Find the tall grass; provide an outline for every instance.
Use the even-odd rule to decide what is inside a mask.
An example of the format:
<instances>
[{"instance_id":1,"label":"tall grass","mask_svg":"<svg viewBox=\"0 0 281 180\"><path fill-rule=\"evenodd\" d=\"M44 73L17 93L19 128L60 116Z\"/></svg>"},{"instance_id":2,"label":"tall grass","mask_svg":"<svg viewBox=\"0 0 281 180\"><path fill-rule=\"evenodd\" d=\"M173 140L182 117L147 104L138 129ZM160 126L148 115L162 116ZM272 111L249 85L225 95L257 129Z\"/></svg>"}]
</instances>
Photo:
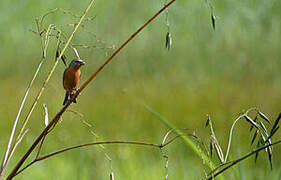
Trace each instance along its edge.
<instances>
[{"instance_id":1,"label":"tall grass","mask_svg":"<svg viewBox=\"0 0 281 180\"><path fill-rule=\"evenodd\" d=\"M178 0L178 5L169 7L169 21L173 42L169 52L165 50L166 16L161 16L127 47L125 51L117 56L117 60L97 78L94 86L89 86L79 99L79 103L71 108L83 113L105 139L144 139L158 143L162 130L147 113L134 104L137 97L142 98L146 104L149 104L169 120L168 128L187 127L192 124L197 133L207 136L208 130L201 130L205 114L210 113L215 120L216 137L223 149L228 140L225 132L231 125L230 117L234 117L234 112L256 105L273 116L280 111L280 95L279 46L280 28L279 24L280 14L280 4L273 1L266 3L232 2L228 4L221 2L214 2L216 21L216 31L213 32L208 5L194 1L183 2ZM1 24L0 39L2 44L0 62L3 69L0 73L2 86L0 92L6 96L1 99L0 122L1 126L0 139L3 148L8 141L7 135L12 126L7 117L15 116L15 104L19 104L20 97L24 96L27 81L27 71L34 72L42 55L36 37L27 31L35 28L30 25L32 19L46 10L61 7L79 15L84 3L59 1L54 4L29 1L19 2L17 12L9 11L6 7L13 6L7 1L0 1ZM90 16L96 16L94 23L84 22L100 39L105 40L110 44L118 44L140 24L163 2L97 2L96 7L89 11ZM156 160L159 154L148 154L136 149L117 146L107 148L113 160L113 169L117 177L138 177L139 173L146 177L153 173L156 180L164 174L164 163ZM30 141L44 126L42 104L47 102L50 118L61 106L60 95L64 93L60 83L64 66L61 62L57 67L45 92L38 101L38 107L30 118L29 130L18 149L22 154ZM92 141L87 129L81 131L80 126L71 113L63 115L63 121L58 127L65 127L60 131L53 131L44 148L43 154L73 143L80 144L82 138ZM187 145L197 152L189 139L169 147L169 178L181 179L192 174L192 169L185 170L197 161L192 158L181 144ZM38 172L42 170L51 176L55 169L60 169L60 177L72 178L71 174L80 173L72 171L70 174L66 167L61 169L60 164L67 162L69 169L75 169L77 160L82 156L76 150L53 159L58 163L52 164L53 160L38 164L36 168L29 169L23 176L30 179L41 176ZM88 68L84 69L82 78L83 80L112 52L102 49L78 49L87 61ZM108 179L108 175L100 175L100 166L93 163L104 164L104 156L87 149L85 153L85 162L84 171L87 175L101 179ZM267 174L270 169L258 161L256 165L250 160L245 166L245 178L261 177L254 170L262 169L259 173ZM235 136L240 139L241 155L249 150L248 126L235 127ZM70 23L72 17L60 12L46 18L46 24L56 22ZM30 90L31 97L35 97L48 71L44 69L34 82L34 89ZM52 65L56 43L50 42L50 53L45 64L47 70ZM88 39L88 34L80 30L72 43L78 43L80 39ZM276 153L273 167L280 166L280 155ZM71 50L66 50L66 55L70 60L73 56ZM276 177L278 173L275 168L268 176ZM27 98L26 107L31 106L33 100ZM193 166L195 172L202 172L201 168ZM235 143L231 148L230 153L236 150ZM23 113L29 112L28 108L22 108ZM126 172L127 167L136 171ZM4 149L0 147L0 153L4 155ZM123 159L128 153L131 158ZM278 152L279 146L273 148ZM16 160L21 158L15 154ZM11 160L12 165L17 162ZM14 94L18 95L15 99Z\"/></svg>"}]
</instances>

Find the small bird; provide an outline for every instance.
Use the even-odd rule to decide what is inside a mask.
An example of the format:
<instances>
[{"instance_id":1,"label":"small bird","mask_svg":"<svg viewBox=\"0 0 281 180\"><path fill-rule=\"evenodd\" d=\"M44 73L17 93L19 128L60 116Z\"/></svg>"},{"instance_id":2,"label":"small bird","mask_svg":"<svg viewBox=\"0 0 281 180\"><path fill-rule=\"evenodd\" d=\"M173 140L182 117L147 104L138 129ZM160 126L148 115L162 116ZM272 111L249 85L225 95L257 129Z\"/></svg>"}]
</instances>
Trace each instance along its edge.
<instances>
[{"instance_id":1,"label":"small bird","mask_svg":"<svg viewBox=\"0 0 281 180\"><path fill-rule=\"evenodd\" d=\"M63 86L66 91L65 99L64 100L63 105L67 104L68 102L72 97L76 91L77 90L80 79L81 72L80 71L80 67L86 64L85 63L83 60L72 60L68 67L68 68L65 69L63 76ZM75 103L76 103L76 100L72 101Z\"/></svg>"}]
</instances>

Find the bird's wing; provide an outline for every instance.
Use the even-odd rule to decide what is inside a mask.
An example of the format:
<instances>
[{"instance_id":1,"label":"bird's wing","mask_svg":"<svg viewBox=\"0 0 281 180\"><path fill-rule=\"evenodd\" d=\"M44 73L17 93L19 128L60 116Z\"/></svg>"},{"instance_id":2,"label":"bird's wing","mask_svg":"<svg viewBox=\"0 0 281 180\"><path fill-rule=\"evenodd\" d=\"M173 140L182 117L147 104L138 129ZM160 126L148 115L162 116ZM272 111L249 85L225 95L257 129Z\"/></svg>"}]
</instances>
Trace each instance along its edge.
<instances>
[{"instance_id":1,"label":"bird's wing","mask_svg":"<svg viewBox=\"0 0 281 180\"><path fill-rule=\"evenodd\" d=\"M63 82L62 80L63 84L63 86L65 89L64 84L65 74L67 69L65 69L63 75Z\"/></svg>"}]
</instances>

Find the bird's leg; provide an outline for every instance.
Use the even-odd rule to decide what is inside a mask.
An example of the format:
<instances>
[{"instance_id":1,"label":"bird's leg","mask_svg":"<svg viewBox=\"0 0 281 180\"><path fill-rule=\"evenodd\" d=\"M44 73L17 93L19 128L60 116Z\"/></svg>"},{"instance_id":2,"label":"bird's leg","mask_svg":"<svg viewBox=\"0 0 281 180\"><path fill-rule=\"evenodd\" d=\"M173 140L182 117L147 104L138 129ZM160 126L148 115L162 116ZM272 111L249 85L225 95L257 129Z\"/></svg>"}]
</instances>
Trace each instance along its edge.
<instances>
[{"instance_id":1,"label":"bird's leg","mask_svg":"<svg viewBox=\"0 0 281 180\"><path fill-rule=\"evenodd\" d=\"M73 95L79 90L77 89L76 89L72 92L71 97L75 96ZM76 98L73 100L73 103L77 103Z\"/></svg>"}]
</instances>

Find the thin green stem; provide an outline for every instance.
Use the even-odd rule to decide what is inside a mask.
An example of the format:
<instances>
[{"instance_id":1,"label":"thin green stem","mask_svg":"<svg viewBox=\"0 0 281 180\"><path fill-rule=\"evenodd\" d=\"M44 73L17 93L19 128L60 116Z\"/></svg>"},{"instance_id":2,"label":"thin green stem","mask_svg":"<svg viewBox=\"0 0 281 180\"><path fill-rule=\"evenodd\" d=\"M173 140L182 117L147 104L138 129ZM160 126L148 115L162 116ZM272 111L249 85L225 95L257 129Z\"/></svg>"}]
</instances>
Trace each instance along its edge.
<instances>
[{"instance_id":1,"label":"thin green stem","mask_svg":"<svg viewBox=\"0 0 281 180\"><path fill-rule=\"evenodd\" d=\"M228 144L226 153L224 163L226 163L230 150L232 139L233 131L236 124L240 119L244 117L244 113L243 115L241 115L236 119L232 125L230 132Z\"/></svg>"},{"instance_id":2,"label":"thin green stem","mask_svg":"<svg viewBox=\"0 0 281 180\"><path fill-rule=\"evenodd\" d=\"M232 138L234 127L239 120L244 117L250 112L254 110L256 110L256 108L254 107L249 109L248 109L245 113L241 115L236 119L232 125L230 132L229 138L228 145L225 157L224 163L226 163L230 150L232 139Z\"/></svg>"},{"instance_id":3,"label":"thin green stem","mask_svg":"<svg viewBox=\"0 0 281 180\"><path fill-rule=\"evenodd\" d=\"M32 165L37 162L52 157L56 155L58 155L67 151L68 151L84 147L97 145L101 145L118 144L136 145L142 146L158 148L163 148L169 144L171 143L161 144L157 144L141 142L131 141L103 141L101 142L97 142L82 144L65 148L62 149L45 155L38 157L32 161L23 168L17 172L15 176L19 174Z\"/></svg>"}]
</instances>

